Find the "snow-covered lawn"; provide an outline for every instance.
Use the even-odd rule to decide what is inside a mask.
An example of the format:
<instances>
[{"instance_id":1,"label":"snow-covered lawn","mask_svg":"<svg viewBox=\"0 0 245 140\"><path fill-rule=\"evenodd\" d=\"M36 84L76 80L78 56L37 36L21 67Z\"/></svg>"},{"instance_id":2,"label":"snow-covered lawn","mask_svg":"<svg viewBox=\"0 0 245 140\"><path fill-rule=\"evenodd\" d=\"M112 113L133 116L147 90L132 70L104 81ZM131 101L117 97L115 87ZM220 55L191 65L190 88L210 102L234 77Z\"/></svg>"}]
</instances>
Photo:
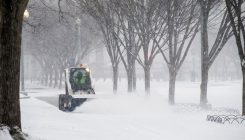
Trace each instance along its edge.
<instances>
[{"instance_id":1,"label":"snow-covered lawn","mask_svg":"<svg viewBox=\"0 0 245 140\"><path fill-rule=\"evenodd\" d=\"M23 131L29 134L33 140L109 140L196 140L245 140L245 121L242 125L234 124L219 124L206 121L207 115L214 113L218 114L223 112L207 111L199 110L194 107L187 106L191 104L197 105L199 101L199 83L177 82L176 91L176 106L172 107L168 105L168 86L167 82L152 82L152 96L145 96L143 93L143 83L139 82L137 93L130 95L126 93L126 86L123 84L119 86L119 95L114 96L111 91L111 86L109 81L97 81L95 84L97 94L107 94L99 98L89 100L79 107L73 112L65 112L59 111L57 107L37 99L36 97L58 97L57 95L64 92L63 90L49 89L41 89L29 88L31 98L21 99L22 127ZM218 83L210 82L208 94L210 104L212 104L213 109L218 108L229 108L241 111L241 81L236 82L222 82Z\"/></svg>"}]
</instances>

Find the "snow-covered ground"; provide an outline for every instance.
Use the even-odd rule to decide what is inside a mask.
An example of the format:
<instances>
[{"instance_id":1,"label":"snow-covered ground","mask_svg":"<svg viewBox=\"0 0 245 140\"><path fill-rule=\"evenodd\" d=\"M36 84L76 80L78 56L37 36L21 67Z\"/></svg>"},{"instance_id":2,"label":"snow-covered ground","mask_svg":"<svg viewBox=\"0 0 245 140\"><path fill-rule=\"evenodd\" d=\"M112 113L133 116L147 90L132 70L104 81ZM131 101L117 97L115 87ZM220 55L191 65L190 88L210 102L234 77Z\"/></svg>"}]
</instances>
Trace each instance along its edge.
<instances>
[{"instance_id":1,"label":"snow-covered ground","mask_svg":"<svg viewBox=\"0 0 245 140\"><path fill-rule=\"evenodd\" d=\"M63 90L44 88L37 85L29 85L28 88L30 98L25 98L21 99L22 126L23 131L30 135L31 140L83 140L160 140L164 139L169 140L245 140L245 123L240 125L236 124L219 124L206 121L207 114L224 114L226 109L229 109L241 111L241 101L242 97L240 81L234 82L210 82L208 92L209 103L212 104L212 110L203 111L198 108L199 98L199 83L181 82L177 82L176 89L176 106L173 107L168 105L168 86L167 82L161 82L153 81L152 84L151 96L145 96L143 82L138 82L137 93L131 94L126 93L126 88L125 81L122 81L119 86L119 92L117 96L113 95L111 91L111 81L95 81L96 94L103 95L96 99L92 99L86 102L81 106L77 108L74 112L61 112L55 105L38 99L41 97L57 99L59 93L64 93Z\"/></svg>"},{"instance_id":2,"label":"snow-covered ground","mask_svg":"<svg viewBox=\"0 0 245 140\"><path fill-rule=\"evenodd\" d=\"M11 136L10 137L9 129L5 126L4 126L0 128L0 140L13 140Z\"/></svg>"}]
</instances>

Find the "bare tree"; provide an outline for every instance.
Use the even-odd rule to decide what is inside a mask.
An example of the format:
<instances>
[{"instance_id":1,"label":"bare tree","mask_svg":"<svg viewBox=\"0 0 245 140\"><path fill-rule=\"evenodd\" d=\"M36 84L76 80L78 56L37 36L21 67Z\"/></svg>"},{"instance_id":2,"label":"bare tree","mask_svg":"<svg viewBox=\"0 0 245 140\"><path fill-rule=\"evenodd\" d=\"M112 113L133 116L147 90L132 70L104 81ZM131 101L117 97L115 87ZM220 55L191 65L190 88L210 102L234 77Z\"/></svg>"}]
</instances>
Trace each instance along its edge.
<instances>
[{"instance_id":1,"label":"bare tree","mask_svg":"<svg viewBox=\"0 0 245 140\"><path fill-rule=\"evenodd\" d=\"M245 115L245 29L244 25L245 25L244 19L245 17L244 13L245 11L242 11L242 7L244 7L244 0L225 0L227 9L233 32L234 36L235 37L238 50L238 52L240 59L241 67L243 78L243 84L242 95L243 93L242 100L242 115Z\"/></svg>"},{"instance_id":2,"label":"bare tree","mask_svg":"<svg viewBox=\"0 0 245 140\"><path fill-rule=\"evenodd\" d=\"M0 3L0 75L1 79L0 86L0 123L5 124L11 127L17 126L21 128L21 117L20 113L19 92L19 86L20 66L21 38L22 28L23 14L26 8L28 0L1 0Z\"/></svg>"},{"instance_id":3,"label":"bare tree","mask_svg":"<svg viewBox=\"0 0 245 140\"><path fill-rule=\"evenodd\" d=\"M120 62L120 57L118 49L116 46L115 38L113 36L113 32L118 32L114 30L116 30L119 28L115 28L114 15L113 11L110 6L108 1L90 0L80 0L80 6L91 16L92 16L97 23L103 35L106 49L111 61L112 68L113 72L113 90L115 94L117 90L118 76L118 66Z\"/></svg>"},{"instance_id":4,"label":"bare tree","mask_svg":"<svg viewBox=\"0 0 245 140\"><path fill-rule=\"evenodd\" d=\"M168 0L166 6L167 19L166 28L167 28L166 35L166 39L161 42L166 42L168 47L168 53L164 52L163 46L166 44L159 45L159 41L155 40L155 41L159 47L162 55L164 59L167 64L169 71L169 101L170 105L175 103L174 97L175 91L175 85L176 77L188 53L192 43L198 31L199 26L199 22L198 15L195 13L198 13L197 2L196 0L189 0L185 1L179 0Z\"/></svg>"},{"instance_id":5,"label":"bare tree","mask_svg":"<svg viewBox=\"0 0 245 140\"><path fill-rule=\"evenodd\" d=\"M198 0L200 6L200 10L201 36L201 87L200 85L201 90L200 103L203 107L204 106L208 103L207 97L207 93L208 75L209 70L214 61L224 46L225 44L232 35L231 29L228 18L226 10L224 8L220 10L214 9L216 8L224 5L218 0ZM215 18L220 16L223 18L222 19L219 25L219 29L214 42L210 49L210 46L209 48L208 32L208 28L209 22L214 18L208 18L213 16ZM209 12L213 9L216 10L215 13Z\"/></svg>"},{"instance_id":6,"label":"bare tree","mask_svg":"<svg viewBox=\"0 0 245 140\"><path fill-rule=\"evenodd\" d=\"M140 45L142 49L143 55L143 60L139 54L138 53L137 59L136 59L143 68L144 69L145 81L145 90L148 95L150 92L150 82L151 78L150 73L152 64L156 56L159 52L159 51L158 47L154 41L155 36L156 38L156 33L162 33L161 30L162 26L161 22L162 18L161 12L163 5L157 0L149 0L141 1L139 0L135 2L135 14L133 15L136 15L133 21L135 28L140 40Z\"/></svg>"},{"instance_id":7,"label":"bare tree","mask_svg":"<svg viewBox=\"0 0 245 140\"><path fill-rule=\"evenodd\" d=\"M113 1L114 0L110 1L111 5L111 7L114 11L116 20L115 21L116 28L117 30L113 32L113 35L117 43L116 44L117 47L120 55L120 59L121 59L127 74L128 86L128 92L131 92L136 90L136 74L135 65L136 57L138 54L140 50L139 41L137 34L136 34L134 26L132 22L132 13L130 13L129 9L124 7L124 6L129 4L130 1L119 1L121 0Z\"/></svg>"},{"instance_id":8,"label":"bare tree","mask_svg":"<svg viewBox=\"0 0 245 140\"><path fill-rule=\"evenodd\" d=\"M156 34L161 33L161 29L162 25L159 21L162 19L160 12L162 9L161 3L157 0L150 1L148 0L139 1L141 0L131 0L121 1L117 1L119 11L117 10L119 20L121 21L120 24L124 38L125 45L122 45L127 51L130 55L129 54L128 59L131 54L132 59L127 63L132 63L134 67L135 59L140 65L144 69L145 77L145 89L146 93L150 94L150 70L153 62L156 56L159 52L158 48L153 39L156 35ZM142 52L143 56L139 54ZM120 40L120 37L117 38ZM124 41L119 41L122 42Z\"/></svg>"},{"instance_id":9,"label":"bare tree","mask_svg":"<svg viewBox=\"0 0 245 140\"><path fill-rule=\"evenodd\" d=\"M28 7L31 15L26 24L28 25L25 31L30 33L35 41L32 41L33 45L29 45L28 49L30 52L39 63L41 65L43 73L44 85L49 86L57 87L59 82L59 88L61 88L62 82L62 74L64 69L72 64L73 62L72 66L78 65L95 47L91 47L92 42L92 38L90 38L91 32L87 33L86 36L80 33L85 32L89 30L84 28L83 21L78 23L78 17L75 9L79 9L73 5L65 3L66 1L46 1L42 0L40 1L32 1ZM87 21L87 18L82 20ZM59 3L57 7L57 2Z\"/></svg>"}]
</instances>

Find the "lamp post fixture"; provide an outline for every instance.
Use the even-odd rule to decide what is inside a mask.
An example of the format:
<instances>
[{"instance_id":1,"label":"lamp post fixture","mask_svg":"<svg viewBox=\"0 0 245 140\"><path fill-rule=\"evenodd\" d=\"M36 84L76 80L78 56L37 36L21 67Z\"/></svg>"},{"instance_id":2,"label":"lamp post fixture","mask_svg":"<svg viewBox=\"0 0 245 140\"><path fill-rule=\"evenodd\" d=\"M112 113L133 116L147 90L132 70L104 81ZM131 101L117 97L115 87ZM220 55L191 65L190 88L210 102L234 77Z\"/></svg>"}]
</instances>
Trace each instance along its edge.
<instances>
[{"instance_id":1,"label":"lamp post fixture","mask_svg":"<svg viewBox=\"0 0 245 140\"><path fill-rule=\"evenodd\" d=\"M23 49L24 51L23 44L24 44L22 41L21 54L21 91L25 94L27 93L24 93L25 89L25 84L24 81L25 83L24 78L24 53ZM26 10L25 10L23 18L25 20L27 20L29 16L29 12Z\"/></svg>"},{"instance_id":2,"label":"lamp post fixture","mask_svg":"<svg viewBox=\"0 0 245 140\"><path fill-rule=\"evenodd\" d=\"M25 10L24 13L24 20L27 20L29 18L29 14L28 10Z\"/></svg>"}]
</instances>

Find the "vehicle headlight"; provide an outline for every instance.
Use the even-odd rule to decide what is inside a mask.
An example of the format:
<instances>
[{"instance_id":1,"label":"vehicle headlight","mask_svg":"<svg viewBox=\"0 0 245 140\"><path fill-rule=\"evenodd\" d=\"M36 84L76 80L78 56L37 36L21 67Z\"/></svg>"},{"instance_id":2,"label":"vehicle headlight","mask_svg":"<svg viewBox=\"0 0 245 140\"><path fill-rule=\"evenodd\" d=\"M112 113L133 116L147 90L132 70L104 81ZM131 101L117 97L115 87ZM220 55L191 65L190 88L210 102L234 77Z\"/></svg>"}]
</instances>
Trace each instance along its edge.
<instances>
[{"instance_id":1,"label":"vehicle headlight","mask_svg":"<svg viewBox=\"0 0 245 140\"><path fill-rule=\"evenodd\" d=\"M89 73L90 71L90 69L89 68L84 69L87 70L85 71Z\"/></svg>"}]
</instances>

